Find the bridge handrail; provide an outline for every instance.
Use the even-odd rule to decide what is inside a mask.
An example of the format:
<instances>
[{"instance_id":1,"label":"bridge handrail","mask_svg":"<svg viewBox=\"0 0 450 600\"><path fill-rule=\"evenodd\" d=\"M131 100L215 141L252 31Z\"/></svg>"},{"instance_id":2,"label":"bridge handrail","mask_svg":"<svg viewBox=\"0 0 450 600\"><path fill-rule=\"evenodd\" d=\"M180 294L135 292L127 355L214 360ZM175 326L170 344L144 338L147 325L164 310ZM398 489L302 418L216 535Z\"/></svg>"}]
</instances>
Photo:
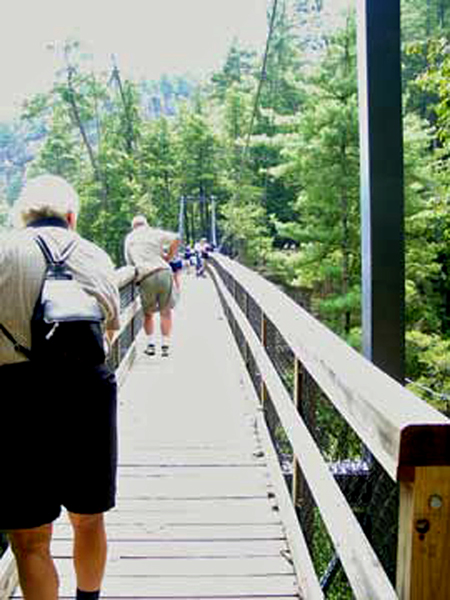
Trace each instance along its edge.
<instances>
[{"instance_id":1,"label":"bridge handrail","mask_svg":"<svg viewBox=\"0 0 450 600\"><path fill-rule=\"evenodd\" d=\"M383 372L279 290L276 286L242 265L223 256L214 256L217 263L236 279L251 295L268 318L273 322L296 356L337 409L370 450L393 480L401 479L410 466L450 465L450 420Z\"/></svg>"},{"instance_id":2,"label":"bridge handrail","mask_svg":"<svg viewBox=\"0 0 450 600\"><path fill-rule=\"evenodd\" d=\"M415 396L372 364L290 299L274 285L244 266L216 253L211 259L212 273L220 294L238 325L252 354L266 388L333 542L356 598L363 600L386 600L390 598L411 598L412 589L417 599L429 597L433 570L443 559L440 555L445 544L443 539L436 541L436 530L442 526L442 513L434 515L437 519L432 541L439 556L433 563L432 553L423 559L423 545L419 548L416 526L418 517L423 516L424 506L434 494L447 502L450 458L450 420ZM364 533L324 460L264 348L264 327L266 318L271 321L294 353L295 359L306 369L338 411L342 415L390 476L401 484L400 528L397 573L397 595ZM245 315L250 297L262 311L261 330L257 334ZM241 306L236 302L238 285L246 296ZM303 556L297 563L310 564L310 559ZM442 595L433 594L436 599L447 597L445 589ZM434 516L426 513L428 522ZM419 587L426 591L418 592Z\"/></svg>"},{"instance_id":3,"label":"bridge handrail","mask_svg":"<svg viewBox=\"0 0 450 600\"><path fill-rule=\"evenodd\" d=\"M141 325L137 321L140 315L141 305L136 289L134 268L128 266L116 269L116 278L121 297L120 329L114 333L111 343L111 351L108 361L110 365L115 371L119 386L121 384L135 357L135 341ZM0 559L0 600L7 600L18 584L18 578L15 560L9 547Z\"/></svg>"}]
</instances>

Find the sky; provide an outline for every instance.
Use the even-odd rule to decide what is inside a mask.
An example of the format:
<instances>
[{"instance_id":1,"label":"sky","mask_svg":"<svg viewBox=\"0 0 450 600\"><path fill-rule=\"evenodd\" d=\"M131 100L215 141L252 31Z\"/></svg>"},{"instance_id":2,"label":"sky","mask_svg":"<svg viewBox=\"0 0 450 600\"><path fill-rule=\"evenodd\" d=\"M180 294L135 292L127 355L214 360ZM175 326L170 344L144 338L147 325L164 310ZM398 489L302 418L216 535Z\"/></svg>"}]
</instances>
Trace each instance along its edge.
<instances>
[{"instance_id":1,"label":"sky","mask_svg":"<svg viewBox=\"0 0 450 600\"><path fill-rule=\"evenodd\" d=\"M2 16L0 23L0 121L15 117L23 100L33 94L51 89L55 71L63 65L61 48L65 40L71 38L79 40L85 53L91 56L93 70L111 69L111 55L115 54L122 76L138 80L142 78L157 79L164 73L202 76L221 67L232 40L237 37L243 46L254 49L263 55L267 32L267 0L0 0Z\"/></svg>"}]
</instances>

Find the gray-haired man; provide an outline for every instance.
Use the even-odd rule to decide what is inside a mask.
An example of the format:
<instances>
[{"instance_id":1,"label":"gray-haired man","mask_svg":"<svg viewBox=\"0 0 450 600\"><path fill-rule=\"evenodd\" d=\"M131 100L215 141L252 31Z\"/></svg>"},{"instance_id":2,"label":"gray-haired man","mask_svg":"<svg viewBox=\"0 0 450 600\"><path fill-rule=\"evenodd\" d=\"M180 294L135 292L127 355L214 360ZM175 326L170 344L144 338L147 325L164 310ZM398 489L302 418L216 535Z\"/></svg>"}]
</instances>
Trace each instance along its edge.
<instances>
[{"instance_id":1,"label":"gray-haired man","mask_svg":"<svg viewBox=\"0 0 450 600\"><path fill-rule=\"evenodd\" d=\"M59 516L62 507L67 508L74 533L74 562L77 586L77 600L95 600L99 597L106 561L106 535L103 514L115 505L117 453L116 411L117 391L115 376L105 364L68 364L63 360L43 367L17 350L8 338L0 331L0 376L3 390L0 403L1 442L8 451L8 460L2 463L2 477L7 484L0 495L0 530L7 532L17 563L21 588L25 600L57 600L59 583L55 566L50 553L53 521ZM0 322L27 349L31 344L30 320L43 281L46 265L42 253L33 238L37 232L53 247L61 251L73 240L76 245L67 260L67 266L86 291L95 297L104 312L107 336L119 327L119 296L112 262L104 250L75 233L79 202L75 190L61 177L43 175L28 182L14 208L19 229L0 236Z\"/></svg>"},{"instance_id":2,"label":"gray-haired man","mask_svg":"<svg viewBox=\"0 0 450 600\"><path fill-rule=\"evenodd\" d=\"M172 312L176 299L176 293L172 271L169 262L176 254L180 243L178 235L172 232L150 227L145 216L139 215L132 220L132 230L125 239L125 258L127 263L135 266L137 271L137 279L140 285L140 293L144 315L144 329L148 337L148 344L145 352L152 357L155 353L155 327L154 316L155 312L160 312L160 325L162 340L161 348L162 356L168 357L172 327Z\"/></svg>"}]
</instances>

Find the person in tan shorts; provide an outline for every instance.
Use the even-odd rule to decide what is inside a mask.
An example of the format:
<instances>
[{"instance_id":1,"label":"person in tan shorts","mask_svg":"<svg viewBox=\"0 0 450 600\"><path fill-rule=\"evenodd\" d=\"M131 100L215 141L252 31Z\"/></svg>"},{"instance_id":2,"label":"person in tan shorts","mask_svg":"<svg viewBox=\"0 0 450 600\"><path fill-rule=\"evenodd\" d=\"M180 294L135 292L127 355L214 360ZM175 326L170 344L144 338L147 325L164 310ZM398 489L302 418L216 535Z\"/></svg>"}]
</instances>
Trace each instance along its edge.
<instances>
[{"instance_id":1,"label":"person in tan shorts","mask_svg":"<svg viewBox=\"0 0 450 600\"><path fill-rule=\"evenodd\" d=\"M170 338L172 331L172 310L176 302L176 292L174 286L173 275L169 262L176 254L180 241L176 233L150 227L145 216L139 215L132 219L132 230L125 239L125 257L127 264L135 266L137 278L144 315L144 330L148 338L145 353L151 356L156 354L155 333L155 313L160 312L161 347L162 356L168 357L170 347Z\"/></svg>"}]
</instances>

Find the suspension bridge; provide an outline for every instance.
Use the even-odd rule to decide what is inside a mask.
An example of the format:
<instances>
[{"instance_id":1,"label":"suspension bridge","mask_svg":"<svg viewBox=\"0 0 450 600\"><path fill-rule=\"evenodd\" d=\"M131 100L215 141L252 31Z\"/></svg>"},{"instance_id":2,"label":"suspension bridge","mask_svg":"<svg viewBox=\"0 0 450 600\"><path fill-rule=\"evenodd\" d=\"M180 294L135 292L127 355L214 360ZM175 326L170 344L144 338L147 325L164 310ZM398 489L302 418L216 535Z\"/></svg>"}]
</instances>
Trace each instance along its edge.
<instances>
[{"instance_id":1,"label":"suspension bridge","mask_svg":"<svg viewBox=\"0 0 450 600\"><path fill-rule=\"evenodd\" d=\"M107 517L110 548L103 597L163 599L276 599L447 600L450 596L447 567L450 548L450 420L402 387L402 315L404 310L403 185L401 131L400 3L389 0L360 0L358 7L361 161L364 356L356 352L270 282L240 264L216 253L209 261L207 279L185 278L176 317L174 350L169 359L143 356L142 317L133 276L125 267L117 272L122 300L122 326L114 342L110 361L120 383L120 456L118 505ZM74 589L69 526L63 517L56 525L53 551L61 576L61 598L70 597ZM14 559L8 548L0 560L0 599L20 597ZM199 211L215 220L215 205L201 198ZM187 226L186 197L180 204L179 229Z\"/></svg>"},{"instance_id":2,"label":"suspension bridge","mask_svg":"<svg viewBox=\"0 0 450 600\"><path fill-rule=\"evenodd\" d=\"M145 356L140 305L132 275L127 267L117 271L122 300L122 326L114 342L111 362L120 383L120 455L118 504L107 516L109 550L103 598L245 598L318 599L340 590L338 597L369 600L449 598L450 591L445 569L449 553L450 451L450 420L426 404L340 340L270 282L230 259L214 253L209 260L207 278L183 277L181 299L175 313L174 350L169 358ZM70 598L74 589L70 525L64 516L56 524L52 549L61 577L60 598ZM9 549L0 560L0 599L21 597L14 562ZM360 455L345 455L350 433L362 441ZM326 456L333 444L343 444L342 460L330 462Z\"/></svg>"}]
</instances>

